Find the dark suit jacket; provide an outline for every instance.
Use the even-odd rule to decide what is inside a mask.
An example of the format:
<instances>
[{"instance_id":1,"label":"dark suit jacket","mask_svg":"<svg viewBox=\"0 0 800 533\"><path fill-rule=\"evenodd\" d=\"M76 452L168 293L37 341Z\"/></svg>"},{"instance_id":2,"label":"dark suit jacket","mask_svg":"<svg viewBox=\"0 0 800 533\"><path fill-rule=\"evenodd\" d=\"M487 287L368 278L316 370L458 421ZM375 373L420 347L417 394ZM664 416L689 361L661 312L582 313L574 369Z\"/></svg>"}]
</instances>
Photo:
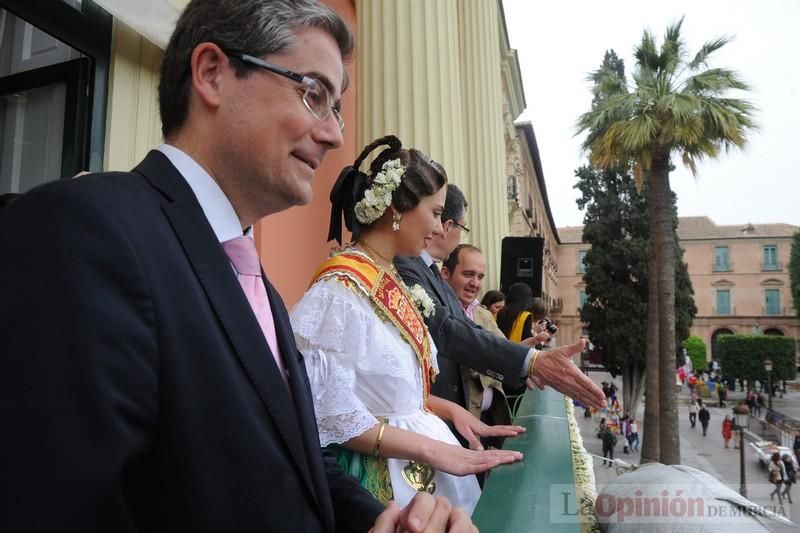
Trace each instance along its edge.
<instances>
[{"instance_id":1,"label":"dark suit jacket","mask_svg":"<svg viewBox=\"0 0 800 533\"><path fill-rule=\"evenodd\" d=\"M0 318L3 333L0 354L0 465L0 531L302 531L367 530L383 507L341 470L332 458L321 454L308 381L302 358L296 348L285 307L275 289L266 282L289 384L287 389L228 260L187 183L160 152L152 152L132 173L111 173L47 184L21 197L0 213Z\"/></svg>"},{"instance_id":2,"label":"dark suit jacket","mask_svg":"<svg viewBox=\"0 0 800 533\"><path fill-rule=\"evenodd\" d=\"M433 394L467 407L468 379L468 368L518 387L523 381L521 373L529 349L496 336L476 325L465 316L463 309L449 285L437 279L421 257L398 256L395 260L395 265L408 287L418 284L426 290L436 305L434 316L425 319L438 351L440 373L431 389Z\"/></svg>"}]
</instances>

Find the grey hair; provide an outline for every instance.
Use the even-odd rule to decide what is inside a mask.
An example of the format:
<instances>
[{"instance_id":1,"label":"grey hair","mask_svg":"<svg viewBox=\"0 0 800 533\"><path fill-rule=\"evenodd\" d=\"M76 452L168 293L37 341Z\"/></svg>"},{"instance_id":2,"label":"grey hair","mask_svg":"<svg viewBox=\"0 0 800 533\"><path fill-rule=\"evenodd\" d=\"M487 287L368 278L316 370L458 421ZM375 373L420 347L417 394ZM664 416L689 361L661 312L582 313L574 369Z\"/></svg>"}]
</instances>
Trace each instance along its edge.
<instances>
[{"instance_id":1,"label":"grey hair","mask_svg":"<svg viewBox=\"0 0 800 533\"><path fill-rule=\"evenodd\" d=\"M191 74L190 59L195 47L204 42L213 42L223 49L241 51L258 57L285 52L294 45L296 30L304 28L316 28L326 31L335 39L344 61L352 55L354 47L353 34L338 14L315 0L191 0L180 16L162 59L158 92L163 136L167 138L183 126L188 115ZM237 76L244 77L248 71L236 61Z\"/></svg>"}]
</instances>

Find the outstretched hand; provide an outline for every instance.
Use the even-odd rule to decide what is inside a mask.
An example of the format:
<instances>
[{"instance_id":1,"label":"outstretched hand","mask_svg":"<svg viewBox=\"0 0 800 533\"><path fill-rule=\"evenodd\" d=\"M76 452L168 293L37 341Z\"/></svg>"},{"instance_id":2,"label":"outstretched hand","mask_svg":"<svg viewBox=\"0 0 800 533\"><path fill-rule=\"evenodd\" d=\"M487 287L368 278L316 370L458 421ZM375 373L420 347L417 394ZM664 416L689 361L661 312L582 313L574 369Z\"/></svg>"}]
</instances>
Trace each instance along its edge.
<instances>
[{"instance_id":1,"label":"outstretched hand","mask_svg":"<svg viewBox=\"0 0 800 533\"><path fill-rule=\"evenodd\" d=\"M454 427L458 432L469 444L471 450L484 450L479 437L514 437L527 430L524 427L516 425L487 425L473 415L465 409L462 408L458 411L453 413L452 420Z\"/></svg>"},{"instance_id":2,"label":"outstretched hand","mask_svg":"<svg viewBox=\"0 0 800 533\"><path fill-rule=\"evenodd\" d=\"M423 492L417 494L405 508L400 509L393 500L387 506L385 511L379 515L370 533L477 533L477 528L472 524L470 519L461 508L455 507L445 498L440 496L435 497L427 493Z\"/></svg>"},{"instance_id":3,"label":"outstretched hand","mask_svg":"<svg viewBox=\"0 0 800 533\"><path fill-rule=\"evenodd\" d=\"M464 448L457 444L449 444L436 440L436 445L424 462L437 470L457 476L463 476L487 471L501 464L513 463L523 459L523 454L517 451L492 449L488 450L473 450Z\"/></svg>"},{"instance_id":4,"label":"outstretched hand","mask_svg":"<svg viewBox=\"0 0 800 533\"><path fill-rule=\"evenodd\" d=\"M573 363L572 358L583 350L585 346L585 339L581 339L578 343L540 352L537 357L533 376L529 377L528 383L529 389L533 383L540 388L548 386L586 405L601 409L606 405L605 396L602 390Z\"/></svg>"}]
</instances>

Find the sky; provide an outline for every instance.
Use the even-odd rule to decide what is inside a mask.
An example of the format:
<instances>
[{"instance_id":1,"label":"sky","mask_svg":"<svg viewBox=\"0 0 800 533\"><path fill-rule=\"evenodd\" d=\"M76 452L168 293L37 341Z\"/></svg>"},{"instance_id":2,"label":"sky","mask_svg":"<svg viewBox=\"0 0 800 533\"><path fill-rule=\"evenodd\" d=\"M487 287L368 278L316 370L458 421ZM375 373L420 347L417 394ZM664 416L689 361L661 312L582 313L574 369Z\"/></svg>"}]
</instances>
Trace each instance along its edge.
<instances>
[{"instance_id":1,"label":"sky","mask_svg":"<svg viewBox=\"0 0 800 533\"><path fill-rule=\"evenodd\" d=\"M750 135L746 150L724 153L717 159L699 164L696 179L676 155L672 159L677 168L671 175L671 185L678 197L678 216L708 216L720 226L783 222L800 226L800 167L797 163L800 147L797 124L800 119L800 46L795 29L800 25L800 0L673 0L666 2L611 0L606 2L571 0L556 2L534 2L530 0L502 0L511 47L518 51L527 107L518 120L531 121L537 140L551 208L557 227L582 225L584 213L577 208L574 170L587 161L579 146L585 136L575 136L575 120L591 106L591 84L585 77L602 63L605 51L612 48L624 61L629 80L633 67L633 51L646 28L655 34L659 47L667 26L685 16L681 32L691 57L706 42L721 36L734 36L733 40L713 55L709 66L735 69L752 88L747 96L758 108L755 118L761 128Z\"/></svg>"}]
</instances>

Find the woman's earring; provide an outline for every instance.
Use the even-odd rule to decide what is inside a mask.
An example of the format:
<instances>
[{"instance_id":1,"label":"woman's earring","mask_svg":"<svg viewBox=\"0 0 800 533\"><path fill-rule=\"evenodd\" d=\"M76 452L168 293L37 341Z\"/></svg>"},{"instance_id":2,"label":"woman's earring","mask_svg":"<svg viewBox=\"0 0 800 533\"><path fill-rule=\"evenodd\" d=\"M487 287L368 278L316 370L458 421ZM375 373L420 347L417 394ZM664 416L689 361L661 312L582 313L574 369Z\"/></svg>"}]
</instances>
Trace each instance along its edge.
<instances>
[{"instance_id":1,"label":"woman's earring","mask_svg":"<svg viewBox=\"0 0 800 533\"><path fill-rule=\"evenodd\" d=\"M401 214L395 212L393 215L392 230L395 232L399 231L400 227Z\"/></svg>"}]
</instances>

